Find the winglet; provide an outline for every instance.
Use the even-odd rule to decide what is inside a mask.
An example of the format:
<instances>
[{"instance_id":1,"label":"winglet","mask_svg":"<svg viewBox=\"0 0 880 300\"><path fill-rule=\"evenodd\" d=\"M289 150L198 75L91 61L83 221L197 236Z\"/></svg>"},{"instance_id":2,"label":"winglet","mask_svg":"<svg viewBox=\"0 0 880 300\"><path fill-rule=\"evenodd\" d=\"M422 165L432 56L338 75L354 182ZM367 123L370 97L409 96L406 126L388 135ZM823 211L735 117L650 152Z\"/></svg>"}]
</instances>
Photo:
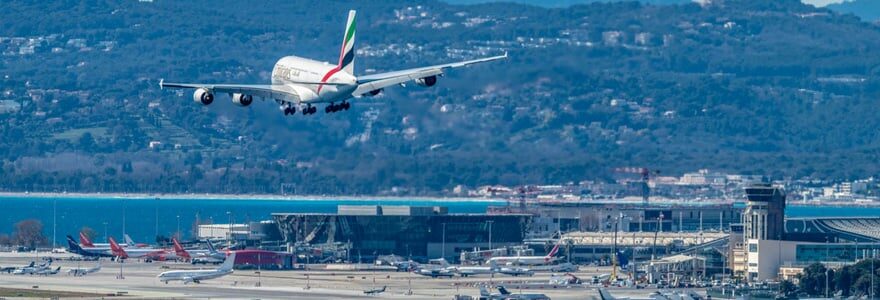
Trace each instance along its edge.
<instances>
[{"instance_id":1,"label":"winglet","mask_svg":"<svg viewBox=\"0 0 880 300\"><path fill-rule=\"evenodd\" d=\"M159 87L160 85L160 90L164 90L164 78L160 78Z\"/></svg>"},{"instance_id":2,"label":"winglet","mask_svg":"<svg viewBox=\"0 0 880 300\"><path fill-rule=\"evenodd\" d=\"M505 51L503 55L503 58L507 58L508 56L508 51Z\"/></svg>"}]
</instances>

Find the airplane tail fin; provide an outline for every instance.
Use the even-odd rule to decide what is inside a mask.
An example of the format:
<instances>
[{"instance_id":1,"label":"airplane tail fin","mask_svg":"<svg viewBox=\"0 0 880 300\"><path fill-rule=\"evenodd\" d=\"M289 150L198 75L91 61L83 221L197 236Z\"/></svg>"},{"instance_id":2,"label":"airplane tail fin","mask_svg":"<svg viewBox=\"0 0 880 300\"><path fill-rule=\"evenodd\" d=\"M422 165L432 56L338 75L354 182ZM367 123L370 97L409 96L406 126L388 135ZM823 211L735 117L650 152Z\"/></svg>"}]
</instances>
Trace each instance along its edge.
<instances>
[{"instance_id":1,"label":"airplane tail fin","mask_svg":"<svg viewBox=\"0 0 880 300\"><path fill-rule=\"evenodd\" d=\"M82 232L80 232L80 240L81 244L87 247L94 247L94 245L86 235Z\"/></svg>"},{"instance_id":2,"label":"airplane tail fin","mask_svg":"<svg viewBox=\"0 0 880 300\"><path fill-rule=\"evenodd\" d=\"M207 247L209 251L209 253L215 253L217 252L209 238L206 241Z\"/></svg>"},{"instance_id":3,"label":"airplane tail fin","mask_svg":"<svg viewBox=\"0 0 880 300\"><path fill-rule=\"evenodd\" d=\"M236 253L232 252L224 261L222 265L219 268L220 271L228 271L233 270L235 259Z\"/></svg>"},{"instance_id":4,"label":"airplane tail fin","mask_svg":"<svg viewBox=\"0 0 880 300\"><path fill-rule=\"evenodd\" d=\"M111 245L111 250L114 256L126 258L128 256L127 255L123 248L119 246L113 237L109 237L110 247Z\"/></svg>"},{"instance_id":5,"label":"airplane tail fin","mask_svg":"<svg viewBox=\"0 0 880 300\"><path fill-rule=\"evenodd\" d=\"M480 295L484 297L489 297L491 295L487 288L484 286L480 286Z\"/></svg>"},{"instance_id":6,"label":"airplane tail fin","mask_svg":"<svg viewBox=\"0 0 880 300\"><path fill-rule=\"evenodd\" d=\"M124 240L125 244L126 244L133 247L134 246L136 245L132 238L127 234L124 234Z\"/></svg>"},{"instance_id":7,"label":"airplane tail fin","mask_svg":"<svg viewBox=\"0 0 880 300\"><path fill-rule=\"evenodd\" d=\"M176 238L172 238L173 245L174 247L173 248L175 252L175 254L181 257L187 258L191 258L188 252L184 249Z\"/></svg>"},{"instance_id":8,"label":"airplane tail fin","mask_svg":"<svg viewBox=\"0 0 880 300\"><path fill-rule=\"evenodd\" d=\"M560 245L558 242L552 249L545 257L547 258L551 258L555 256L558 252Z\"/></svg>"},{"instance_id":9,"label":"airplane tail fin","mask_svg":"<svg viewBox=\"0 0 880 300\"><path fill-rule=\"evenodd\" d=\"M598 288L598 290L600 297L601 300L615 300L615 296L614 298L606 289L602 288Z\"/></svg>"},{"instance_id":10,"label":"airplane tail fin","mask_svg":"<svg viewBox=\"0 0 880 300\"><path fill-rule=\"evenodd\" d=\"M354 61L355 52L354 47L355 41L356 23L355 18L356 14L356 10L350 10L349 13L345 29L343 42L341 48L338 66L339 69L353 75Z\"/></svg>"},{"instance_id":11,"label":"airplane tail fin","mask_svg":"<svg viewBox=\"0 0 880 300\"><path fill-rule=\"evenodd\" d=\"M498 288L499 292L503 295L510 295L511 293L503 286L498 286Z\"/></svg>"},{"instance_id":12,"label":"airplane tail fin","mask_svg":"<svg viewBox=\"0 0 880 300\"><path fill-rule=\"evenodd\" d=\"M71 252L79 254L82 250L82 248L73 240L72 236L68 235L67 234L68 250Z\"/></svg>"}]
</instances>

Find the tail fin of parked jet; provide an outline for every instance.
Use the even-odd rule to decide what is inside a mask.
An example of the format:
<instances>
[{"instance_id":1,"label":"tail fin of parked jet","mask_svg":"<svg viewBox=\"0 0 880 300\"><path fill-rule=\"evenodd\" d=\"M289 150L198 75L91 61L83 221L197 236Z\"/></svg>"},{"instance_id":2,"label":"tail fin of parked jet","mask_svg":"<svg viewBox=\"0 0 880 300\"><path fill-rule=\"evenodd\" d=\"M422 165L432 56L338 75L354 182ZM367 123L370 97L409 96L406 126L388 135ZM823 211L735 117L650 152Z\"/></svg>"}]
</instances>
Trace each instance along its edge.
<instances>
[{"instance_id":1,"label":"tail fin of parked jet","mask_svg":"<svg viewBox=\"0 0 880 300\"><path fill-rule=\"evenodd\" d=\"M112 254L115 256L123 258L128 258L127 254L123 248L119 246L113 237L109 237L109 240L111 248Z\"/></svg>"},{"instance_id":2,"label":"tail fin of parked jet","mask_svg":"<svg viewBox=\"0 0 880 300\"><path fill-rule=\"evenodd\" d=\"M80 243L85 246L88 247L94 247L94 245L86 235L82 232L80 232Z\"/></svg>"},{"instance_id":3,"label":"tail fin of parked jet","mask_svg":"<svg viewBox=\"0 0 880 300\"><path fill-rule=\"evenodd\" d=\"M610 294L606 289L602 288L598 288L598 290L601 300L615 300L615 297Z\"/></svg>"},{"instance_id":4,"label":"tail fin of parked jet","mask_svg":"<svg viewBox=\"0 0 880 300\"><path fill-rule=\"evenodd\" d=\"M233 270L234 265L235 261L235 256L236 256L235 252L232 252L224 261L222 265L218 268L218 270L223 271L229 271Z\"/></svg>"},{"instance_id":5,"label":"tail fin of parked jet","mask_svg":"<svg viewBox=\"0 0 880 300\"><path fill-rule=\"evenodd\" d=\"M68 249L69 252L77 254L80 254L83 250L74 240L71 235L67 235Z\"/></svg>"},{"instance_id":6,"label":"tail fin of parked jet","mask_svg":"<svg viewBox=\"0 0 880 300\"><path fill-rule=\"evenodd\" d=\"M210 253L215 253L217 252L209 238L206 240L206 245L209 252Z\"/></svg>"},{"instance_id":7,"label":"tail fin of parked jet","mask_svg":"<svg viewBox=\"0 0 880 300\"><path fill-rule=\"evenodd\" d=\"M356 23L355 18L356 14L356 10L350 10L346 26L338 64L338 69L347 73L353 75L354 61L355 52L354 47L355 41Z\"/></svg>"},{"instance_id":8,"label":"tail fin of parked jet","mask_svg":"<svg viewBox=\"0 0 880 300\"><path fill-rule=\"evenodd\" d=\"M511 293L503 286L499 286L497 287L501 295L510 295Z\"/></svg>"},{"instance_id":9,"label":"tail fin of parked jet","mask_svg":"<svg viewBox=\"0 0 880 300\"><path fill-rule=\"evenodd\" d=\"M128 234L124 234L124 241L128 246L132 247L136 246L136 244L133 240Z\"/></svg>"},{"instance_id":10,"label":"tail fin of parked jet","mask_svg":"<svg viewBox=\"0 0 880 300\"><path fill-rule=\"evenodd\" d=\"M191 258L190 254L184 249L176 238L172 238L173 246L174 251L177 256L189 259Z\"/></svg>"},{"instance_id":11,"label":"tail fin of parked jet","mask_svg":"<svg viewBox=\"0 0 880 300\"><path fill-rule=\"evenodd\" d=\"M480 286L480 295L487 298L491 295L488 289L484 286Z\"/></svg>"}]
</instances>

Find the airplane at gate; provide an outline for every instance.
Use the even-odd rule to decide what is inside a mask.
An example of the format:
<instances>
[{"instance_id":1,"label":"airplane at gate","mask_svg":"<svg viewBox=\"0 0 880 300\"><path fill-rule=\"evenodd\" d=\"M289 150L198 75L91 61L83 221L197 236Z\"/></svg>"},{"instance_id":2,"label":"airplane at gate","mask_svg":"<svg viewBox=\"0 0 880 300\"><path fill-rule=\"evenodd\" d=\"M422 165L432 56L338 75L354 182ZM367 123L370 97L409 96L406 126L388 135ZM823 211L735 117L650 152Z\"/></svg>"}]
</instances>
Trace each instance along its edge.
<instances>
[{"instance_id":1,"label":"airplane at gate","mask_svg":"<svg viewBox=\"0 0 880 300\"><path fill-rule=\"evenodd\" d=\"M548 265L556 260L555 256L558 252L560 246L561 245L557 243L547 255L543 256L512 256L494 257L489 259L487 263L491 265Z\"/></svg>"},{"instance_id":2,"label":"airplane at gate","mask_svg":"<svg viewBox=\"0 0 880 300\"><path fill-rule=\"evenodd\" d=\"M272 71L270 84L222 84L200 83L170 83L160 80L160 88L194 89L193 100L204 105L212 104L217 93L225 93L230 95L234 104L244 107L252 103L255 96L264 99L275 99L285 115L294 115L298 107L306 115L314 114L318 109L312 105L318 103L328 103L324 110L326 114L350 109L351 103L347 100L354 97L375 96L382 92L384 88L412 81L421 86L429 87L436 84L439 76L443 75L446 70L486 62L505 59L508 54L472 60L383 73L357 76L354 74L355 42L356 24L355 19L356 11L350 10L338 62L333 64L295 56L286 56L277 61Z\"/></svg>"}]
</instances>

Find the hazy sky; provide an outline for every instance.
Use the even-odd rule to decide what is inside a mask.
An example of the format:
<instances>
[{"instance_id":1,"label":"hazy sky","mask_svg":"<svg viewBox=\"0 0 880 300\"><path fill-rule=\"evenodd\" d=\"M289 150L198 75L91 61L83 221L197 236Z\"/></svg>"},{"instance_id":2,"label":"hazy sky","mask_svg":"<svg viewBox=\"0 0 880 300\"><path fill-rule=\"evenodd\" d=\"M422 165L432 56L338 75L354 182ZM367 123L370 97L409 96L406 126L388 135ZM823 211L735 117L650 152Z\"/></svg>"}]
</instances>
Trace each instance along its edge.
<instances>
[{"instance_id":1,"label":"hazy sky","mask_svg":"<svg viewBox=\"0 0 880 300\"><path fill-rule=\"evenodd\" d=\"M834 3L839 3L845 1L843 0L802 0L802 2L815 5L816 6L823 6Z\"/></svg>"}]
</instances>

